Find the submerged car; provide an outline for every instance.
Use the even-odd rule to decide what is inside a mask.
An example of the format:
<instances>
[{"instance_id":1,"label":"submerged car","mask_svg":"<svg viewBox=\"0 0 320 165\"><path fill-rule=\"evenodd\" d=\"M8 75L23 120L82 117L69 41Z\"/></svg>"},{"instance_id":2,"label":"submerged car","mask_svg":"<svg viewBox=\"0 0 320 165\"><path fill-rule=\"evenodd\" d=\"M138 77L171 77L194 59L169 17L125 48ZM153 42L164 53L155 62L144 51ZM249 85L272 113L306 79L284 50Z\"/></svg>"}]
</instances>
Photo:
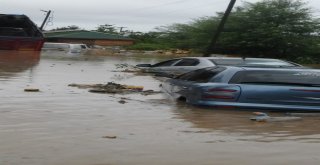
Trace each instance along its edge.
<instances>
[{"instance_id":1,"label":"submerged car","mask_svg":"<svg viewBox=\"0 0 320 165\"><path fill-rule=\"evenodd\" d=\"M175 99L185 101L190 104L202 106L233 107L235 108L275 110L320 111L320 70L308 69L284 69L262 68L237 67L229 66L217 66L197 70L181 75L173 79L166 80L162 85L163 90L173 97Z\"/></svg>"},{"instance_id":2,"label":"submerged car","mask_svg":"<svg viewBox=\"0 0 320 165\"><path fill-rule=\"evenodd\" d=\"M45 42L42 48L42 53L47 54L59 54L74 55L83 54L89 49L87 45L86 44L82 44L66 43L61 43Z\"/></svg>"},{"instance_id":3,"label":"submerged car","mask_svg":"<svg viewBox=\"0 0 320 165\"><path fill-rule=\"evenodd\" d=\"M144 71L154 73L164 73L167 75L171 75L171 77L185 73L190 71L207 67L218 66L238 66L257 67L261 67L284 68L298 68L304 66L291 62L277 59L259 58L251 58L231 57L186 57L182 58L178 58L169 60L154 64L155 65L147 64L140 64L136 65L144 70Z\"/></svg>"}]
</instances>

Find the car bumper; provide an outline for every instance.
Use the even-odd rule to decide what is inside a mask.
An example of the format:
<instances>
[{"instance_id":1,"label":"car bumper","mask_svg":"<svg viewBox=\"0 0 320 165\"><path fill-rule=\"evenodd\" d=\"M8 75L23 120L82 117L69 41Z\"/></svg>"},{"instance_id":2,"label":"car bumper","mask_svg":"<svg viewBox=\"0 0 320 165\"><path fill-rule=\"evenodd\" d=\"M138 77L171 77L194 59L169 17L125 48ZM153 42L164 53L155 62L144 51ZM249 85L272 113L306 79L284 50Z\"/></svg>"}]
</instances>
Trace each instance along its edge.
<instances>
[{"instance_id":1,"label":"car bumper","mask_svg":"<svg viewBox=\"0 0 320 165\"><path fill-rule=\"evenodd\" d=\"M205 101L199 100L201 101L189 102L189 103L193 105L203 106L216 107L231 107L235 108L248 109L248 110L253 109L258 110L256 109L275 111L320 111L320 106L312 106L292 105L287 105L269 104L265 104L249 103L229 102L209 101Z\"/></svg>"}]
</instances>

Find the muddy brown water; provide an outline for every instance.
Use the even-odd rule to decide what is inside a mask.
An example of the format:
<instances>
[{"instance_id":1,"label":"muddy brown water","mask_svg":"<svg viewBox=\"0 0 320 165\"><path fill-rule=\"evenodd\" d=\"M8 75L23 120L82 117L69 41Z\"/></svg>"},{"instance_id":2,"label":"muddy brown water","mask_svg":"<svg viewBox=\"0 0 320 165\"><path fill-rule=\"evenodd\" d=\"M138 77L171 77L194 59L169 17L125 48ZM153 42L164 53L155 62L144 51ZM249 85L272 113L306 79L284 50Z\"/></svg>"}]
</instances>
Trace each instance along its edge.
<instances>
[{"instance_id":1,"label":"muddy brown water","mask_svg":"<svg viewBox=\"0 0 320 165\"><path fill-rule=\"evenodd\" d=\"M112 82L131 85L142 85L146 89L159 90L160 80L148 75L139 75L132 73L114 72L116 64L126 63L131 64L154 62L158 59L125 56L119 57L72 56L60 55L52 56L42 55L18 55L2 53L0 59L0 165L151 165L176 165L197 164L204 165L221 164L230 165L234 164L259 165L279 164L283 165L320 164L320 116L305 116L301 121L279 122L254 122L249 120L251 112L247 111L207 109L190 106L172 101L169 97L163 94L144 96L138 94L118 95L89 93L86 89L80 89L67 86L72 83L92 84ZM23 92L27 88L36 88L41 92ZM125 104L118 103L123 96L127 99ZM283 113L271 113L272 116L283 116Z\"/></svg>"}]
</instances>

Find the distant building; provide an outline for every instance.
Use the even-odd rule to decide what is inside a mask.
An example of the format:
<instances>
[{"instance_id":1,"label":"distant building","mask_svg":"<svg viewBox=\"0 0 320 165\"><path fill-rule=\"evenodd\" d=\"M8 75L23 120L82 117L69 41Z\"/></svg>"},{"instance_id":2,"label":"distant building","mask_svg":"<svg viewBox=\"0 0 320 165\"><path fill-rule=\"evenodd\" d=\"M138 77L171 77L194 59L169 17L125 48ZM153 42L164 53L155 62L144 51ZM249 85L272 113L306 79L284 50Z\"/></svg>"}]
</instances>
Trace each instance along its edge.
<instances>
[{"instance_id":1,"label":"distant building","mask_svg":"<svg viewBox=\"0 0 320 165\"><path fill-rule=\"evenodd\" d=\"M92 45L107 46L128 46L134 44L134 40L123 36L110 34L93 31L81 30L74 30L70 31L50 31L44 32L46 42L53 42L74 43L82 43L86 44L90 46Z\"/></svg>"}]
</instances>

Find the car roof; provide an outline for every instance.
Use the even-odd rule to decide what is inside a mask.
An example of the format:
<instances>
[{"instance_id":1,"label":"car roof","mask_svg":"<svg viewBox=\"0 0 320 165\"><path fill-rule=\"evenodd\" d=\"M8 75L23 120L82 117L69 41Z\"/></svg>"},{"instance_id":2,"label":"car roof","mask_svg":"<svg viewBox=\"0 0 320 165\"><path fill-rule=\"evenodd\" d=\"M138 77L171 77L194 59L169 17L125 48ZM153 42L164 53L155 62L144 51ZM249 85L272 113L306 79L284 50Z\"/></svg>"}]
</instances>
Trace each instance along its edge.
<instances>
[{"instance_id":1,"label":"car roof","mask_svg":"<svg viewBox=\"0 0 320 165\"><path fill-rule=\"evenodd\" d=\"M259 60L278 60L283 61L279 59L269 58L253 58L249 57L251 58L236 57L220 57L216 56L214 57L186 57L174 58L177 59L182 59L189 58L196 59L194 58L199 59L242 59L246 60L244 59Z\"/></svg>"},{"instance_id":2,"label":"car roof","mask_svg":"<svg viewBox=\"0 0 320 165\"><path fill-rule=\"evenodd\" d=\"M252 58L234 57L183 57L174 59L193 59L206 60L210 60L216 65L224 65L235 66L239 66L244 65L242 66L260 67L264 67L262 66L269 67L277 67L275 66L284 67L303 67L302 65L289 61L279 59L269 58ZM244 64L235 64L229 63L231 64L225 64L225 62L219 64L219 61L214 61L217 60L243 60ZM245 62L247 59L249 63L250 62L254 61L254 63L250 64L251 63L247 64ZM268 62L273 62L276 64L267 64L267 61ZM280 62L278 65L277 62ZM279 64L282 63L284 64ZM261 61L261 65L260 63ZM265 61L266 63L264 63Z\"/></svg>"},{"instance_id":3,"label":"car roof","mask_svg":"<svg viewBox=\"0 0 320 165\"><path fill-rule=\"evenodd\" d=\"M255 60L268 61L272 60L277 61L282 61L286 62L291 63L291 62L284 60L273 58L261 58L245 57L247 58L241 57L181 57L179 58L173 58L176 59L189 59L187 58L192 59L204 59L213 60L218 59L216 60L221 59L227 59L234 60L232 59L236 60L240 59L247 60Z\"/></svg>"},{"instance_id":4,"label":"car roof","mask_svg":"<svg viewBox=\"0 0 320 165\"><path fill-rule=\"evenodd\" d=\"M305 71L320 72L320 70L318 69L301 68L272 68L268 67L264 68L263 66L263 68L259 67L254 67L238 66L220 66L222 67L226 67L224 68L235 70L254 71ZM214 68L213 66L212 68Z\"/></svg>"},{"instance_id":5,"label":"car roof","mask_svg":"<svg viewBox=\"0 0 320 165\"><path fill-rule=\"evenodd\" d=\"M174 58L177 59L183 59L187 58L196 59L208 59L213 60L217 59L216 60L220 59L224 60L222 59L239 60L237 59L241 60L239 59L246 60L255 60L268 61L272 60L277 61L284 61L290 63L290 62L284 60L273 58L261 58L245 57L247 58L239 57L182 57L180 58Z\"/></svg>"}]
</instances>

